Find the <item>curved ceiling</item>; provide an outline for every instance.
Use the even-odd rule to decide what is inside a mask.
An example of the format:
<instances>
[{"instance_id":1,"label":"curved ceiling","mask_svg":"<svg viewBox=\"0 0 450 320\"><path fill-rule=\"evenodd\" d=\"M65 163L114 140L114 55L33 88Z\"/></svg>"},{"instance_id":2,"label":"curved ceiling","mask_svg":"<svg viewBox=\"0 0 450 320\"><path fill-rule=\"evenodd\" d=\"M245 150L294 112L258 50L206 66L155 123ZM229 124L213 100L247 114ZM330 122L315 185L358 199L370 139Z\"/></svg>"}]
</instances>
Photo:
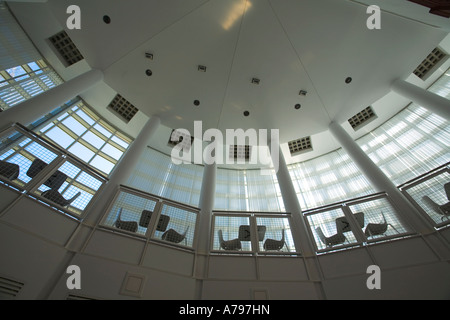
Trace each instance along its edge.
<instances>
[{"instance_id":1,"label":"curved ceiling","mask_svg":"<svg viewBox=\"0 0 450 320\"><path fill-rule=\"evenodd\" d=\"M106 83L147 115L159 115L166 127L191 129L195 120L203 120L203 129L214 128L222 129L249 128L280 129L280 141L284 142L324 131L332 120L344 121L388 93L391 82L398 78L406 78L446 34L441 30L390 14L382 15L382 30L369 30L366 26L367 19L366 6L343 0L276 0L152 0L115 1L107 0L81 0L75 2L81 9L82 24L80 30L67 30L91 67L104 70ZM66 11L72 0L50 0L48 4L57 18L64 24L68 16ZM104 24L103 15L108 15L112 23ZM146 51L153 53L153 61L145 57ZM206 72L198 72L198 65L206 66ZM251 82L254 77L260 80L259 86ZM351 84L344 83L347 77L354 78ZM148 69L152 70L151 78L144 73ZM300 90L308 91L306 96L299 95ZM200 106L194 106L194 100L199 100ZM293 107L297 104L301 104L299 111ZM249 111L250 115L246 118L243 111Z\"/></svg>"}]
</instances>

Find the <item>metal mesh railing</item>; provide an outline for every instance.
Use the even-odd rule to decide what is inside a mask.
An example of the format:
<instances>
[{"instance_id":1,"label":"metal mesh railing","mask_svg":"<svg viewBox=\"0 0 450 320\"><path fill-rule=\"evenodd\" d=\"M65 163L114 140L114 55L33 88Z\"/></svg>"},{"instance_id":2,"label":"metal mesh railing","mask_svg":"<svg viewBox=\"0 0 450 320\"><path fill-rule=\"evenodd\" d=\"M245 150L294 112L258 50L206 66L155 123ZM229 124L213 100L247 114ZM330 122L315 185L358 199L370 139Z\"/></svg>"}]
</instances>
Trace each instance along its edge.
<instances>
[{"instance_id":1,"label":"metal mesh railing","mask_svg":"<svg viewBox=\"0 0 450 320\"><path fill-rule=\"evenodd\" d=\"M420 208L423 213L433 222L435 226L442 226L450 223L450 171L448 167L441 170L430 174L410 182L409 184L402 188L402 190L411 201L414 204Z\"/></svg>"},{"instance_id":2,"label":"metal mesh railing","mask_svg":"<svg viewBox=\"0 0 450 320\"><path fill-rule=\"evenodd\" d=\"M116 198L110 208L107 212L101 224L104 226L112 228L117 231L125 231L129 233L176 245L188 247L193 247L198 211L166 200L158 199L146 193L122 186Z\"/></svg>"},{"instance_id":3,"label":"metal mesh railing","mask_svg":"<svg viewBox=\"0 0 450 320\"><path fill-rule=\"evenodd\" d=\"M344 213L341 207L325 209L305 216L311 229L317 249L320 250L331 248L341 247L345 245L354 244L357 242L351 226Z\"/></svg>"},{"instance_id":4,"label":"metal mesh railing","mask_svg":"<svg viewBox=\"0 0 450 320\"><path fill-rule=\"evenodd\" d=\"M16 125L4 132L0 137L0 180L6 184L21 190L26 194L39 199L58 209L75 216L81 216L105 181L104 177L96 173L50 143L35 135L19 125Z\"/></svg>"},{"instance_id":5,"label":"metal mesh railing","mask_svg":"<svg viewBox=\"0 0 450 320\"><path fill-rule=\"evenodd\" d=\"M195 226L196 225L197 213L192 211L181 208L168 203L163 203L161 211L155 231L152 237L154 239L161 239L170 243L184 245L189 247L193 246Z\"/></svg>"},{"instance_id":6,"label":"metal mesh railing","mask_svg":"<svg viewBox=\"0 0 450 320\"><path fill-rule=\"evenodd\" d=\"M212 243L212 251L220 253L269 254L297 253L294 242L290 225L290 216L286 215L276 216L272 214L262 213L238 213L234 214L230 213L220 213L218 212L214 214L214 225Z\"/></svg>"}]
</instances>

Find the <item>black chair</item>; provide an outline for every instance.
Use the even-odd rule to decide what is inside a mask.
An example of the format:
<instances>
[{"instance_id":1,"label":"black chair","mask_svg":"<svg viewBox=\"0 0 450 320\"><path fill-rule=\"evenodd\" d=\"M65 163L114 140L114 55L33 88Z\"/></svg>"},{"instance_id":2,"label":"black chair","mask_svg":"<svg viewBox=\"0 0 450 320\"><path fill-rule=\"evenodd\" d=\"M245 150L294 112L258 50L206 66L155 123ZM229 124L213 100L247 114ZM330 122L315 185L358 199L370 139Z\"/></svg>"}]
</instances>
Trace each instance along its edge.
<instances>
[{"instance_id":1,"label":"black chair","mask_svg":"<svg viewBox=\"0 0 450 320\"><path fill-rule=\"evenodd\" d=\"M389 226L390 226L398 233L397 229L391 224L387 222L383 212L381 212L383 220L379 223L378 224L374 223L368 223L364 232L366 236L367 237L371 237L377 235L384 235L386 232Z\"/></svg>"},{"instance_id":2,"label":"black chair","mask_svg":"<svg viewBox=\"0 0 450 320\"><path fill-rule=\"evenodd\" d=\"M49 190L42 192L41 196L47 199L52 201L57 204L63 207L65 207L69 205L77 198L81 195L81 192L79 192L71 198L70 199L66 199L55 189L49 189Z\"/></svg>"},{"instance_id":3,"label":"black chair","mask_svg":"<svg viewBox=\"0 0 450 320\"><path fill-rule=\"evenodd\" d=\"M329 237L326 237L320 227L318 227L315 229L321 240L327 247L332 247L332 246L344 243L347 239L343 233L336 233L336 234Z\"/></svg>"},{"instance_id":4,"label":"black chair","mask_svg":"<svg viewBox=\"0 0 450 320\"><path fill-rule=\"evenodd\" d=\"M241 250L242 248L241 241L238 239L236 239L225 241L223 238L222 230L219 229L218 232L219 237L220 247L225 250Z\"/></svg>"},{"instance_id":5,"label":"black chair","mask_svg":"<svg viewBox=\"0 0 450 320\"><path fill-rule=\"evenodd\" d=\"M183 241L184 239L186 242L186 235L189 229L189 225L184 232L183 234L178 233L178 232L173 229L170 229L165 232L162 236L162 240L163 240L175 243L179 243Z\"/></svg>"},{"instance_id":6,"label":"black chair","mask_svg":"<svg viewBox=\"0 0 450 320\"><path fill-rule=\"evenodd\" d=\"M442 222L444 219L448 219L450 215L450 202L440 205L438 204L429 197L427 196L423 196L422 200L434 210L437 214L442 215L441 220Z\"/></svg>"},{"instance_id":7,"label":"black chair","mask_svg":"<svg viewBox=\"0 0 450 320\"><path fill-rule=\"evenodd\" d=\"M143 210L139 221L139 226L146 228L148 228L150 221L153 212L148 210ZM165 232L170 221L170 217L166 215L161 214L157 225L156 228L157 231Z\"/></svg>"},{"instance_id":8,"label":"black chair","mask_svg":"<svg viewBox=\"0 0 450 320\"><path fill-rule=\"evenodd\" d=\"M115 227L119 229L125 230L127 231L136 232L138 228L138 223L135 221L125 221L121 220L121 216L123 208L121 208L120 207L118 216L114 224Z\"/></svg>"},{"instance_id":9,"label":"black chair","mask_svg":"<svg viewBox=\"0 0 450 320\"><path fill-rule=\"evenodd\" d=\"M52 189L58 190L66 180L67 179L67 175L59 171L56 171L55 173L44 182L44 185ZM32 162L32 163L26 174L31 178L33 178L43 170L47 165L45 162L37 158Z\"/></svg>"},{"instance_id":10,"label":"black chair","mask_svg":"<svg viewBox=\"0 0 450 320\"><path fill-rule=\"evenodd\" d=\"M264 250L268 251L272 250L279 251L284 247L285 243L285 231L286 230L282 229L282 236L280 240L270 239L266 239L263 246Z\"/></svg>"},{"instance_id":11,"label":"black chair","mask_svg":"<svg viewBox=\"0 0 450 320\"><path fill-rule=\"evenodd\" d=\"M20 168L19 165L1 160L0 161L0 175L8 179L8 180L12 181L18 178L20 172Z\"/></svg>"}]
</instances>

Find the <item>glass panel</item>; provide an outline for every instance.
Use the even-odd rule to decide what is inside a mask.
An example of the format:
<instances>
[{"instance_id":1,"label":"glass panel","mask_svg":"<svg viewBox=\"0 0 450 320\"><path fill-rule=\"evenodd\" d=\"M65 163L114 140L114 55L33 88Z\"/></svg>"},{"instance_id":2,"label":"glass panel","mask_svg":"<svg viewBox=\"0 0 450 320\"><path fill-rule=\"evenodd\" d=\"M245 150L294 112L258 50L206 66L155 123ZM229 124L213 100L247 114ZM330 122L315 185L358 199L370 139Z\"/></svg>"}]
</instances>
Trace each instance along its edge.
<instances>
[{"instance_id":1,"label":"glass panel","mask_svg":"<svg viewBox=\"0 0 450 320\"><path fill-rule=\"evenodd\" d=\"M318 213L307 215L307 219L311 228L318 249L321 250L328 248L337 248L347 244L356 243L356 239L344 214L341 208L337 208L335 209L331 209Z\"/></svg>"},{"instance_id":2,"label":"glass panel","mask_svg":"<svg viewBox=\"0 0 450 320\"><path fill-rule=\"evenodd\" d=\"M54 127L53 129L49 130L46 134L48 137L59 145L64 149L65 149L71 145L75 140L70 136L58 127Z\"/></svg>"},{"instance_id":3,"label":"glass panel","mask_svg":"<svg viewBox=\"0 0 450 320\"><path fill-rule=\"evenodd\" d=\"M97 156L94 157L90 164L94 167L98 169L106 174L109 174L112 170L114 168L114 164L102 157L97 155Z\"/></svg>"},{"instance_id":4,"label":"glass panel","mask_svg":"<svg viewBox=\"0 0 450 320\"><path fill-rule=\"evenodd\" d=\"M192 248L195 229L196 217L197 217L196 213L168 205L167 203L162 206L161 214L153 237L155 239L161 239L170 243L184 245Z\"/></svg>"},{"instance_id":5,"label":"glass panel","mask_svg":"<svg viewBox=\"0 0 450 320\"><path fill-rule=\"evenodd\" d=\"M365 235L368 240L390 236L399 235L408 231L400 221L394 208L386 198L380 198L382 199L371 200L361 203L348 206L354 215L360 214L360 218L359 222Z\"/></svg>"},{"instance_id":6,"label":"glass panel","mask_svg":"<svg viewBox=\"0 0 450 320\"><path fill-rule=\"evenodd\" d=\"M257 227L257 235L259 246L259 251L264 252L294 252L296 251L288 218L260 217L256 217Z\"/></svg>"},{"instance_id":7,"label":"glass panel","mask_svg":"<svg viewBox=\"0 0 450 320\"><path fill-rule=\"evenodd\" d=\"M420 183L412 187L408 187L406 191L413 199L426 213L433 220L435 224L448 223L450 222L450 175L446 170L438 175L429 177L424 180Z\"/></svg>"},{"instance_id":8,"label":"glass panel","mask_svg":"<svg viewBox=\"0 0 450 320\"><path fill-rule=\"evenodd\" d=\"M108 213L102 225L113 227L118 229L136 233L141 235L145 235L150 221L149 217L154 211L156 205L155 201L146 198L122 191L121 191L117 199L111 209Z\"/></svg>"},{"instance_id":9,"label":"glass panel","mask_svg":"<svg viewBox=\"0 0 450 320\"><path fill-rule=\"evenodd\" d=\"M217 215L215 217L213 250L219 250L228 252L245 251L251 251L252 249L251 241L249 241L249 232L245 232L250 228L250 221L249 217L235 216L223 216Z\"/></svg>"}]
</instances>

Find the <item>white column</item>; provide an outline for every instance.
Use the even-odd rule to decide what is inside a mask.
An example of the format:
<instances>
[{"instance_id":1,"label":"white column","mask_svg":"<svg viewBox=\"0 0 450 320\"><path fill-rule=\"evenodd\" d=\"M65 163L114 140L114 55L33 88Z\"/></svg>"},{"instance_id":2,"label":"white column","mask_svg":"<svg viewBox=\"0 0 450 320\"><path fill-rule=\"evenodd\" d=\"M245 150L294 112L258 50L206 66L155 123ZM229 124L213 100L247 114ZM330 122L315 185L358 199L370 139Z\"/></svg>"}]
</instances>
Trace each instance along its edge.
<instances>
[{"instance_id":1,"label":"white column","mask_svg":"<svg viewBox=\"0 0 450 320\"><path fill-rule=\"evenodd\" d=\"M386 192L399 210L399 218L403 223L405 228L412 227L416 232L426 233L433 230L431 226L425 221L417 210L403 195L392 182L384 173L370 158L359 146L345 130L338 124L333 122L328 126L331 132L361 171L371 182L378 192Z\"/></svg>"},{"instance_id":2,"label":"white column","mask_svg":"<svg viewBox=\"0 0 450 320\"><path fill-rule=\"evenodd\" d=\"M199 205L200 213L200 220L198 232L198 242L197 249L199 253L204 254L208 254L210 250L211 228L211 219L214 206L214 199L215 195L216 183L217 163L211 164L205 164L203 176Z\"/></svg>"},{"instance_id":3,"label":"white column","mask_svg":"<svg viewBox=\"0 0 450 320\"><path fill-rule=\"evenodd\" d=\"M96 195L96 199L97 199L87 211L85 222L90 225L93 225L97 223L101 217L105 209L117 191L118 186L125 183L136 166L151 138L158 128L160 124L160 117L152 116L147 122L141 130L137 138L135 139L113 171L108 182L102 191Z\"/></svg>"},{"instance_id":4,"label":"white column","mask_svg":"<svg viewBox=\"0 0 450 320\"><path fill-rule=\"evenodd\" d=\"M96 84L103 80L103 72L97 69L93 69L64 83L42 93L2 112L0 118L0 129L4 129L13 123L17 122L25 126L52 111L78 95L94 86Z\"/></svg>"},{"instance_id":5,"label":"white column","mask_svg":"<svg viewBox=\"0 0 450 320\"><path fill-rule=\"evenodd\" d=\"M450 120L450 100L412 84L406 81L402 80L396 80L391 87L392 91L396 92L398 94L427 109L431 112L437 114L445 119Z\"/></svg>"},{"instance_id":6,"label":"white column","mask_svg":"<svg viewBox=\"0 0 450 320\"><path fill-rule=\"evenodd\" d=\"M216 184L217 163L213 163L211 164L205 164L203 175L199 206L200 211L199 216L199 223L196 231L197 237L196 249L195 276L197 280L196 287L196 299L200 300L202 297L203 279L207 278L208 258L210 250L211 237L213 237L211 230L212 214L214 206L214 203ZM196 143L202 143L200 141Z\"/></svg>"},{"instance_id":7,"label":"white column","mask_svg":"<svg viewBox=\"0 0 450 320\"><path fill-rule=\"evenodd\" d=\"M294 242L297 238L296 247L302 251L302 255L308 257L315 256L315 250L308 232L308 228L303 218L303 214L298 199L283 153L280 147L278 159L273 159L274 162L278 160L278 170L276 173L280 189L286 212L291 213L293 226L293 234ZM271 152L272 158L276 153Z\"/></svg>"}]
</instances>

